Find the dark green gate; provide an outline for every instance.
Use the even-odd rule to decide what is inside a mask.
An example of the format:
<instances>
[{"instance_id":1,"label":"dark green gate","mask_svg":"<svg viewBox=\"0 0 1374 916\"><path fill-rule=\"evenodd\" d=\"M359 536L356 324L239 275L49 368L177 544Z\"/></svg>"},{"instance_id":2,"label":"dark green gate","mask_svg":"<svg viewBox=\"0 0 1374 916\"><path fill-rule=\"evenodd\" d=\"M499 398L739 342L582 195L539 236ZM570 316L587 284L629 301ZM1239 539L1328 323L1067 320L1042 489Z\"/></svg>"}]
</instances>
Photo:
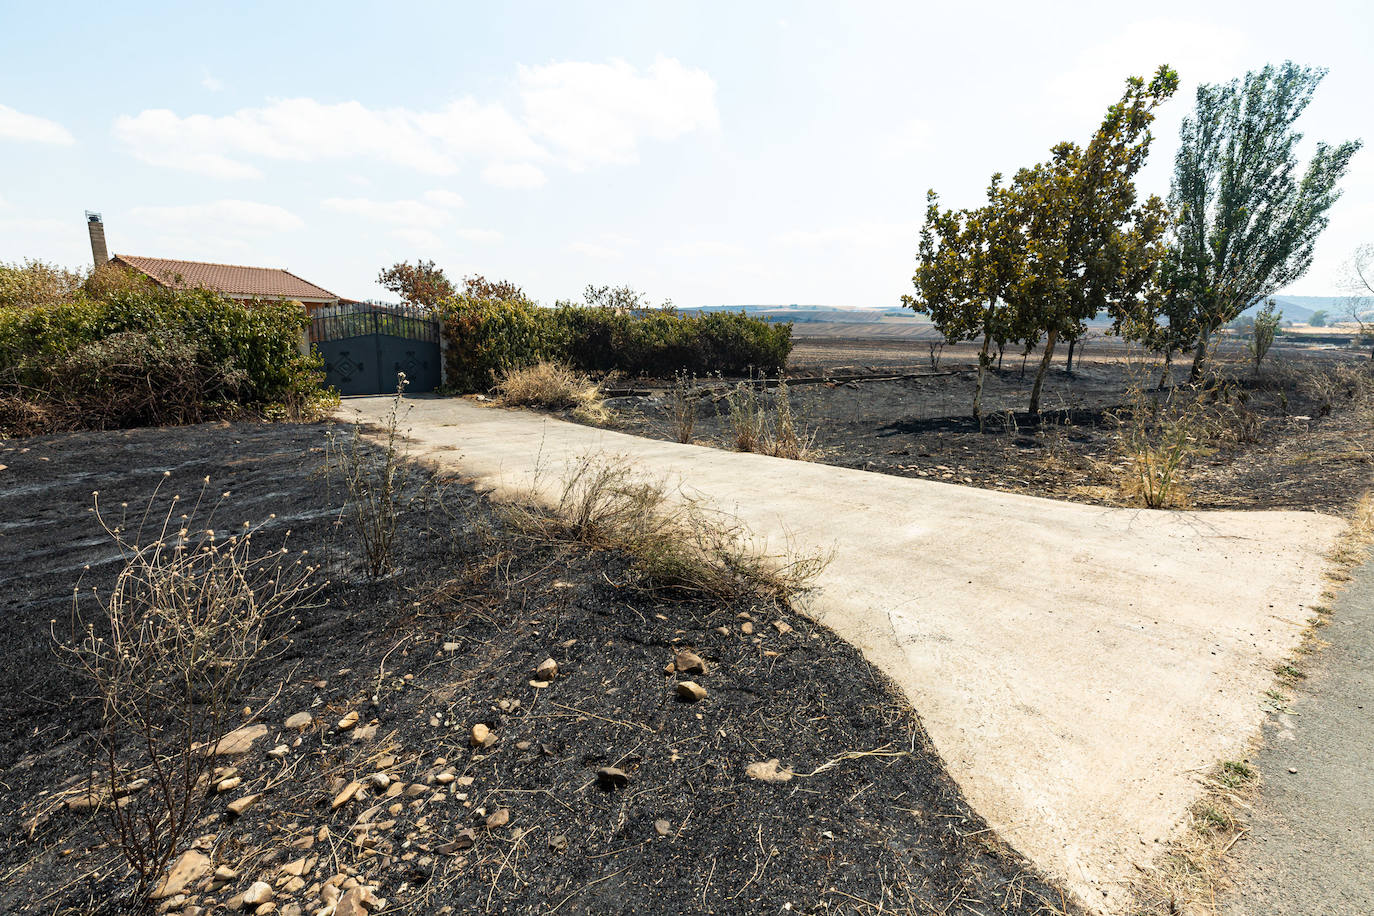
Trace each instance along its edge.
<instances>
[{"instance_id":1,"label":"dark green gate","mask_svg":"<svg viewBox=\"0 0 1374 916\"><path fill-rule=\"evenodd\" d=\"M317 310L311 316L310 341L324 360L327 384L338 389L343 395L395 393L398 373L405 372L408 390L412 393L432 391L441 384L439 323L430 310L416 307L380 305L368 303L349 303Z\"/></svg>"}]
</instances>

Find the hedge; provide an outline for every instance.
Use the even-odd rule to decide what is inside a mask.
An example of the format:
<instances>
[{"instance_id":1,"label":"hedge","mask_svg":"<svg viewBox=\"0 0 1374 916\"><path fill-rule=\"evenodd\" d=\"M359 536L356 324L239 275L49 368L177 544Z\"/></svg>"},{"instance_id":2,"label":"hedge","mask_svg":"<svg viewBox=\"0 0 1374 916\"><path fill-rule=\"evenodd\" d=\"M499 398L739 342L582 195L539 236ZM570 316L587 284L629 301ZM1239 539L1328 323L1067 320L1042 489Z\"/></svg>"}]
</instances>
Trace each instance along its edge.
<instances>
[{"instance_id":1,"label":"hedge","mask_svg":"<svg viewBox=\"0 0 1374 916\"><path fill-rule=\"evenodd\" d=\"M784 367L792 346L791 325L771 323L739 313L720 312L686 315L670 310L625 310L595 306L562 305L548 309L524 300L488 300L459 296L439 306L446 348L447 386L458 391L484 391L492 387L502 372L544 361L559 361L581 371L600 372L621 371L633 376L668 377L677 372L743 374L752 370L775 372Z\"/></svg>"},{"instance_id":2,"label":"hedge","mask_svg":"<svg viewBox=\"0 0 1374 916\"><path fill-rule=\"evenodd\" d=\"M300 341L308 320L299 302L235 303L206 290L120 290L103 299L76 298L55 304L0 306L0 432L12 435L56 429L101 428L195 422L221 417L316 410L328 399L317 359L300 353Z\"/></svg>"}]
</instances>

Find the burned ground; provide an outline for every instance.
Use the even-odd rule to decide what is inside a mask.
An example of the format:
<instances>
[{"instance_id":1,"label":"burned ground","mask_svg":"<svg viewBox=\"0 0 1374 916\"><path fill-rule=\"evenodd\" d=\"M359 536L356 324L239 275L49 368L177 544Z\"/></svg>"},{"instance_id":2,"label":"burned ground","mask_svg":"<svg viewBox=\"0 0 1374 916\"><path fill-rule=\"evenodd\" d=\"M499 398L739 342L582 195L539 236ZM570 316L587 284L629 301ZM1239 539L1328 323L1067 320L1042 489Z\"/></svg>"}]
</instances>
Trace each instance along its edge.
<instances>
[{"instance_id":1,"label":"burned ground","mask_svg":"<svg viewBox=\"0 0 1374 916\"><path fill-rule=\"evenodd\" d=\"M56 666L49 631L64 635L73 583L98 584L113 576L118 560L88 509L95 489L105 506L141 506L168 471L162 494L196 489L207 475L234 520L276 517L264 531L322 555L333 580L313 606L299 609L287 653L253 669L241 705L268 730L245 754L224 761L237 767L242 785L213 799L195 833L213 861L237 875L212 891L192 889L180 905L223 911L256 879L273 884L278 912L319 908L320 884L334 875L356 876L388 901L387 912L693 913L1058 912L1062 897L968 810L911 709L855 649L776 601L760 598L727 604L638 587L622 556L566 543L535 543L507 531L486 501L458 483L407 511L402 569L382 582L362 580L335 492L321 475L327 425L220 425L42 437L0 443L2 525L0 712L0 912L122 912L128 879L117 852L99 840L88 813L69 810L62 802L85 788L83 746L98 710L79 700L84 688ZM706 699L684 703L664 667L685 647L704 658ZM772 782L746 776L748 766L777 758L791 780ZM259 792L263 798L237 818L227 816L229 802ZM535 668L548 657L559 666L553 681L536 681ZM470 732L480 722L495 742L474 749ZM299 883L280 871L292 860L307 872ZM308 711L310 724L287 730L283 721ZM623 770L626 779L598 780L599 767Z\"/></svg>"},{"instance_id":2,"label":"burned ground","mask_svg":"<svg viewBox=\"0 0 1374 916\"><path fill-rule=\"evenodd\" d=\"M965 348L946 348L937 369L925 361L925 348L906 342L804 342L789 373L794 377L848 379L791 386L791 407L814 438L812 460L841 466L1104 505L1134 505L1123 485L1122 429L1129 416L1131 386L1144 387L1147 397L1166 397L1158 367L1133 362L1126 350L1098 343L1070 374L1058 362L1048 374L1039 417L1026 413L1034 371L1008 356L1002 369L988 373L983 424L971 412L976 375ZM1368 489L1374 462L1374 382L1367 381L1359 393L1329 381L1337 370L1368 373L1368 359L1348 352L1291 350L1271 358L1257 378L1242 363L1229 365L1226 384L1193 394L1206 402L1188 457L1186 507L1344 511ZM612 399L618 429L656 438L675 437L665 386L645 385L650 397ZM692 441L730 448L729 402L719 381L715 392L701 397ZM1175 367L1172 379L1183 395L1187 367Z\"/></svg>"}]
</instances>

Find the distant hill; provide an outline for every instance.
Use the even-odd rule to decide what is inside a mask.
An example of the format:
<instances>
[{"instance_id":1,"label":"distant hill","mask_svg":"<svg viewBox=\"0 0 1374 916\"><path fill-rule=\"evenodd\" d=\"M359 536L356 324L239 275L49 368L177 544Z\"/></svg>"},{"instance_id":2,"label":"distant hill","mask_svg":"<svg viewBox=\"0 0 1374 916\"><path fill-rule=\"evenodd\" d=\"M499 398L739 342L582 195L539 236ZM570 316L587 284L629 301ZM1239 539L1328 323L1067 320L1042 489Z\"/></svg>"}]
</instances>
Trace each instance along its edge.
<instances>
[{"instance_id":1,"label":"distant hill","mask_svg":"<svg viewBox=\"0 0 1374 916\"><path fill-rule=\"evenodd\" d=\"M1329 319L1337 319L1348 310L1344 297L1324 296L1300 296L1278 295L1271 297L1281 311L1284 319L1305 324L1315 312L1325 310ZM1263 305L1263 299L1244 311L1242 315L1254 316Z\"/></svg>"}]
</instances>

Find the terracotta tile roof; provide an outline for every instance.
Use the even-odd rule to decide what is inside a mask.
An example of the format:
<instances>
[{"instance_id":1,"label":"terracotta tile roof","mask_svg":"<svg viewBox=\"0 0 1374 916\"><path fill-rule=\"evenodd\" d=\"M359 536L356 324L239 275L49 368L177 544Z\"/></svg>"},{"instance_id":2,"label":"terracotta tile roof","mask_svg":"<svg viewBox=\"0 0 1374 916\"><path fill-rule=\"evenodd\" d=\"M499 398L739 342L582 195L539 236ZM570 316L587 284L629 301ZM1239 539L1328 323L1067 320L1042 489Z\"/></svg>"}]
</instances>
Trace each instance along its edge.
<instances>
[{"instance_id":1,"label":"terracotta tile roof","mask_svg":"<svg viewBox=\"0 0 1374 916\"><path fill-rule=\"evenodd\" d=\"M203 287L234 297L338 300L338 296L283 269L269 268L122 255L116 255L111 259L144 273L160 285L192 288Z\"/></svg>"}]
</instances>

